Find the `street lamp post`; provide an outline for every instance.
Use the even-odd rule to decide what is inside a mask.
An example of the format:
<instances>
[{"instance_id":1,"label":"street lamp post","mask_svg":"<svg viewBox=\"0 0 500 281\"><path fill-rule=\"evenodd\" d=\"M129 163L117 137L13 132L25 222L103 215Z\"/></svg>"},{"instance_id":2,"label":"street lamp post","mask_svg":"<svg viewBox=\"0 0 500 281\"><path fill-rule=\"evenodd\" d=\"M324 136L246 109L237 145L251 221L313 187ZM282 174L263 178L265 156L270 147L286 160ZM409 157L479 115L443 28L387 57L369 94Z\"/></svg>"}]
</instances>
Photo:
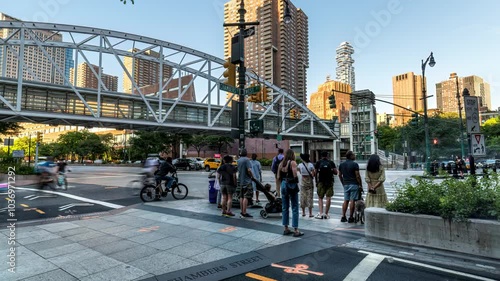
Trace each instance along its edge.
<instances>
[{"instance_id":1,"label":"street lamp post","mask_svg":"<svg viewBox=\"0 0 500 281\"><path fill-rule=\"evenodd\" d=\"M238 100L238 124L239 146L240 153L245 147L245 106L244 108L245 101L245 97L244 92L246 81L245 75L246 71L244 60L245 55L244 46L245 30L247 26L252 26L259 25L259 22L245 22L245 15L246 11L244 7L244 0L241 0L240 4L240 8L238 9L239 17L239 21L236 23L224 23L223 25L224 27L233 26L237 26L239 29L239 33L236 35L239 47L239 49L237 53L239 57L238 78L239 99ZM291 17L288 0L284 0L286 5L283 19L285 23L291 22ZM231 59L234 61L235 57ZM232 52L233 55L236 52Z\"/></svg>"},{"instance_id":2,"label":"street lamp post","mask_svg":"<svg viewBox=\"0 0 500 281\"><path fill-rule=\"evenodd\" d=\"M462 111L460 95L459 86L458 75L455 74L456 84L456 96L458 103L458 108L460 127L460 134L461 152L461 156L462 158L465 157L465 153L463 135L463 130Z\"/></svg>"},{"instance_id":3,"label":"street lamp post","mask_svg":"<svg viewBox=\"0 0 500 281\"><path fill-rule=\"evenodd\" d=\"M433 67L435 64L435 62L432 51L425 61L425 63L423 59L421 64L422 72L422 97L424 104L424 122L425 140L426 150L425 148L426 154L425 152L426 171L430 173L430 147L429 130L428 119L427 104L427 100L428 96L426 94L425 72L425 68L428 62L430 67Z\"/></svg>"}]
</instances>

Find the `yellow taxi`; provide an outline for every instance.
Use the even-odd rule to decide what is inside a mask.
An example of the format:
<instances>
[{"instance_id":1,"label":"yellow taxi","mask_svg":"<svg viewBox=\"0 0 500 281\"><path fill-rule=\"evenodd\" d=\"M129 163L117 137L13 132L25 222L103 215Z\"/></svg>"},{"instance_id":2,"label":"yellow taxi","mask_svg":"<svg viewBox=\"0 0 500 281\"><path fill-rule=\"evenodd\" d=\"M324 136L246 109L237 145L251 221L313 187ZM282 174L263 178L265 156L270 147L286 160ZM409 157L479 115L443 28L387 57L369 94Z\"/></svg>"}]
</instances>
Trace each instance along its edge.
<instances>
[{"instance_id":1,"label":"yellow taxi","mask_svg":"<svg viewBox=\"0 0 500 281\"><path fill-rule=\"evenodd\" d=\"M213 158L208 158L204 160L203 166L205 170L206 171L208 172L213 169L213 170L218 169L221 164L221 159Z\"/></svg>"}]
</instances>

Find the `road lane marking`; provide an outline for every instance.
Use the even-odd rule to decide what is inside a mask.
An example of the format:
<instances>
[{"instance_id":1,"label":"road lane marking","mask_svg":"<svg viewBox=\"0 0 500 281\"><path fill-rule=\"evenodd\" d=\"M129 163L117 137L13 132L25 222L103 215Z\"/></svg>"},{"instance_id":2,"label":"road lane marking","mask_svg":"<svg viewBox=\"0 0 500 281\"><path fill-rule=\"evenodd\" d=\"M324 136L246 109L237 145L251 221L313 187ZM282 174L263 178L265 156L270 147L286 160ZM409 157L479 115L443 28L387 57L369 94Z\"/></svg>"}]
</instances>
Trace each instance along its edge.
<instances>
[{"instance_id":1,"label":"road lane marking","mask_svg":"<svg viewBox=\"0 0 500 281\"><path fill-rule=\"evenodd\" d=\"M20 206L27 208L30 206L25 204L20 204Z\"/></svg>"},{"instance_id":2,"label":"road lane marking","mask_svg":"<svg viewBox=\"0 0 500 281\"><path fill-rule=\"evenodd\" d=\"M370 253L342 280L347 281L363 281L368 279L378 266L385 258L385 256L372 253Z\"/></svg>"},{"instance_id":3,"label":"road lane marking","mask_svg":"<svg viewBox=\"0 0 500 281\"><path fill-rule=\"evenodd\" d=\"M41 214L45 214L46 213L41 210L37 209L35 211Z\"/></svg>"},{"instance_id":4,"label":"road lane marking","mask_svg":"<svg viewBox=\"0 0 500 281\"><path fill-rule=\"evenodd\" d=\"M74 203L70 204L59 207L59 211L62 211L73 207L82 206L92 206L95 204L89 203Z\"/></svg>"},{"instance_id":5,"label":"road lane marking","mask_svg":"<svg viewBox=\"0 0 500 281\"><path fill-rule=\"evenodd\" d=\"M257 274L252 273L248 273L244 276L261 281L276 281L278 280L274 279L262 276Z\"/></svg>"},{"instance_id":6,"label":"road lane marking","mask_svg":"<svg viewBox=\"0 0 500 281\"><path fill-rule=\"evenodd\" d=\"M82 197L70 194L46 190L33 189L31 188L16 187L16 189L34 191L42 192L50 194L53 194L73 199L90 203L92 203L110 208L115 209L123 208L124 206L107 202Z\"/></svg>"},{"instance_id":7,"label":"road lane marking","mask_svg":"<svg viewBox=\"0 0 500 281\"><path fill-rule=\"evenodd\" d=\"M418 262L417 262L406 260L399 258L390 256L386 256L369 252L360 250L358 252L370 255L376 255L381 256L385 258L390 258L397 261L404 263L407 263L413 265L427 268L456 275L462 276L478 280L487 281L495 281L494 279L490 279L485 277L479 276L453 270L443 268L430 265Z\"/></svg>"}]
</instances>

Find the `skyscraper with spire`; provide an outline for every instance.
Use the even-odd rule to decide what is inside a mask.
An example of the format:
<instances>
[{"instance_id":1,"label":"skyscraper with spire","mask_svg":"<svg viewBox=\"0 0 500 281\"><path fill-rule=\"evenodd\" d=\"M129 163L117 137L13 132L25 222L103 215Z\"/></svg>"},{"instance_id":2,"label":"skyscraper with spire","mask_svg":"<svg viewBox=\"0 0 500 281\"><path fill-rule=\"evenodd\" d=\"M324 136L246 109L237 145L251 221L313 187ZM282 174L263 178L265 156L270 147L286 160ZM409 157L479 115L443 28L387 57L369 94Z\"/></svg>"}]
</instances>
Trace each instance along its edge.
<instances>
[{"instance_id":1,"label":"skyscraper with spire","mask_svg":"<svg viewBox=\"0 0 500 281\"><path fill-rule=\"evenodd\" d=\"M337 64L336 71L336 80L350 85L352 90L355 91L355 73L353 64L355 60L351 57L354 53L354 48L347 42L342 42L336 50L336 60Z\"/></svg>"}]
</instances>

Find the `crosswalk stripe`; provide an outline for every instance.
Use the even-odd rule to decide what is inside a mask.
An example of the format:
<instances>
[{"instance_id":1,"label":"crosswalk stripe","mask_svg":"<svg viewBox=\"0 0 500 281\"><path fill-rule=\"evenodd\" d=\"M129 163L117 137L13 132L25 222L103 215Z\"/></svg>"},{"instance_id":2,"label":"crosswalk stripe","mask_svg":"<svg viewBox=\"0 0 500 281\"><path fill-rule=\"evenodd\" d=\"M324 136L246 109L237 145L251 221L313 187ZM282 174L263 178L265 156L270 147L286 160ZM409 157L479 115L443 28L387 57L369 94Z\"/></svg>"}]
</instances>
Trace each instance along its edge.
<instances>
[{"instance_id":1,"label":"crosswalk stripe","mask_svg":"<svg viewBox=\"0 0 500 281\"><path fill-rule=\"evenodd\" d=\"M369 254L344 278L344 281L363 281L368 279L378 266L385 258L384 256L375 254Z\"/></svg>"}]
</instances>

